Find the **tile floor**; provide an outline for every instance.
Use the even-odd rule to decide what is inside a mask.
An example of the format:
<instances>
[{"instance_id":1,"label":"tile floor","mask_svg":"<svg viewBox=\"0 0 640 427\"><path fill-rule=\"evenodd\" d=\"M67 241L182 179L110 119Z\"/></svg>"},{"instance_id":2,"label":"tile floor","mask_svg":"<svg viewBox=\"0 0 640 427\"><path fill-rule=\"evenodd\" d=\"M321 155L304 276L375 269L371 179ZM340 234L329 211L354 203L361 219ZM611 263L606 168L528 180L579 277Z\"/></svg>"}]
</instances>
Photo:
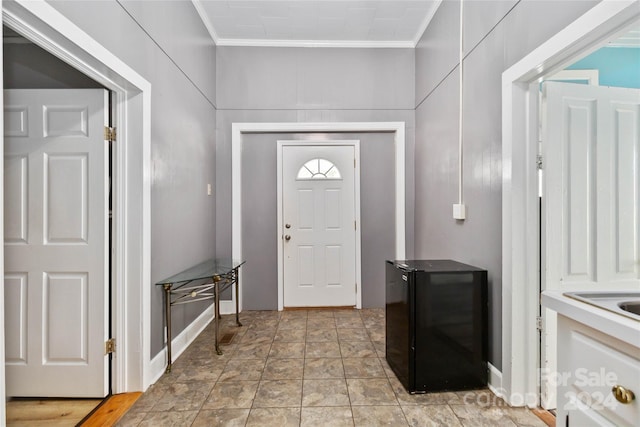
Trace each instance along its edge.
<instances>
[{"instance_id":1,"label":"tile floor","mask_svg":"<svg viewBox=\"0 0 640 427\"><path fill-rule=\"evenodd\" d=\"M388 366L384 357L384 309L357 310L259 311L241 313L242 328L234 325L234 316L222 316L221 333L236 332L230 344L223 346L224 355L216 356L213 344L213 325L209 325L174 363L172 372L164 375L141 397L119 422L121 426L435 426L547 426L528 409L509 407L488 390L410 395L404 389Z\"/></svg>"}]
</instances>

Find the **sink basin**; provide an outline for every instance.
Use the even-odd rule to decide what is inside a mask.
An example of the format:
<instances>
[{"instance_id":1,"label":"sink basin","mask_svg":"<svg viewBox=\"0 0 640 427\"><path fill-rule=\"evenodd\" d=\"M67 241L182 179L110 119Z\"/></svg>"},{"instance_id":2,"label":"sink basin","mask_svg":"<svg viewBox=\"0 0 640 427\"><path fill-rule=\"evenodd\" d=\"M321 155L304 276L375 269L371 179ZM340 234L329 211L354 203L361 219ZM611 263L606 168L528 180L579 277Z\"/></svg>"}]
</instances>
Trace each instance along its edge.
<instances>
[{"instance_id":1,"label":"sink basin","mask_svg":"<svg viewBox=\"0 0 640 427\"><path fill-rule=\"evenodd\" d=\"M586 291L582 292L568 292L563 295L580 301L609 311L635 320L640 321L640 291L613 291L609 292L595 291Z\"/></svg>"},{"instance_id":2,"label":"sink basin","mask_svg":"<svg viewBox=\"0 0 640 427\"><path fill-rule=\"evenodd\" d=\"M621 308L621 309L634 314L639 315L640 315L640 301L628 301L626 302L622 302L617 305Z\"/></svg>"}]
</instances>

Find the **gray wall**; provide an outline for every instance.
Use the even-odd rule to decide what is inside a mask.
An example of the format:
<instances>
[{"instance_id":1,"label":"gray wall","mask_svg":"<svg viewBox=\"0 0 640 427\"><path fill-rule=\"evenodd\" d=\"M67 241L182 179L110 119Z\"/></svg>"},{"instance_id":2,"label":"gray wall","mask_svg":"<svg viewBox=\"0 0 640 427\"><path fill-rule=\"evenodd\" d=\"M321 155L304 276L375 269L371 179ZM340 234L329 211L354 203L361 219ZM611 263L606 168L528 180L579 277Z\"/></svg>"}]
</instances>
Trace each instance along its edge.
<instances>
[{"instance_id":1,"label":"gray wall","mask_svg":"<svg viewBox=\"0 0 640 427\"><path fill-rule=\"evenodd\" d=\"M151 282L144 285L152 287L151 314L151 358L163 348L163 319L162 290L153 283L205 259L215 256L215 199L206 195L206 184L215 184L215 47L191 2L142 1L138 2L120 1L52 1L51 5L148 80L152 84L151 127L151 156L152 160L151 195ZM173 330L174 336L195 319L208 304L204 303L175 307L173 311Z\"/></svg>"},{"instance_id":2,"label":"gray wall","mask_svg":"<svg viewBox=\"0 0 640 427\"><path fill-rule=\"evenodd\" d=\"M394 147L392 133L382 133L274 134L250 134L245 137L243 143L243 174L242 178L243 192L243 216L242 220L244 257L247 263L243 271L243 283L252 287L243 293L243 304L254 309L277 309L277 223L276 148L278 140L360 140L361 212L362 280L362 302L365 307L379 307L384 305L384 282L380 280L384 275L384 260L394 258L395 248L394 242L395 196L393 169Z\"/></svg>"},{"instance_id":3,"label":"gray wall","mask_svg":"<svg viewBox=\"0 0 640 427\"><path fill-rule=\"evenodd\" d=\"M415 223L415 254L417 258L450 258L488 269L489 274L490 300L490 362L501 370L502 299L501 194L502 177L501 128L501 73L597 3L593 1L469 1L465 2L464 116L464 147L463 180L464 202L467 207L467 218L463 223L452 219L452 204L457 203L458 177L459 52L459 1L444 1L416 48L416 68Z\"/></svg>"},{"instance_id":4,"label":"gray wall","mask_svg":"<svg viewBox=\"0 0 640 427\"><path fill-rule=\"evenodd\" d=\"M406 122L407 159L412 159L414 132L414 49L262 48L234 47L217 47L217 122L218 132L216 150L217 252L219 256L231 256L231 124L238 122L290 122L401 121ZM277 309L276 217L275 146L277 139L310 138L310 135L262 135L246 136L243 157L243 204L257 209L244 208L242 221L244 257L249 261L243 269L243 300L245 309ZM365 210L365 206L376 206L380 203L393 203L393 193L387 194L378 180L386 180L384 185L393 185L393 167L376 171L378 165L392 165L392 134L341 134L331 138L362 139L361 179L363 270L363 307L384 307L384 259L393 258L394 217L393 205ZM413 254L413 161L406 160L407 232L407 255ZM265 205L258 205L252 197L258 197ZM390 240L379 245L383 238Z\"/></svg>"},{"instance_id":5,"label":"gray wall","mask_svg":"<svg viewBox=\"0 0 640 427\"><path fill-rule=\"evenodd\" d=\"M246 48L214 47L190 2L55 1L51 4L149 80L153 84L152 127L152 283L209 256L231 256L231 123L240 122L406 121L407 125L407 256L419 258L451 258L488 268L490 281L490 361L501 370L501 84L501 72L598 2L594 1L466 1L464 136L464 192L469 218L460 224L451 218L451 205L457 201L458 33L458 0L444 1L416 49ZM273 266L267 261L274 244L265 238L256 251L255 269L246 268L245 308L276 308L273 284L263 285L262 276L273 282ZM157 290L152 297L152 355L162 348L161 293ZM175 312L175 334L198 315L203 306L188 306ZM364 296L365 306L382 306L381 278L374 271L369 296ZM269 207L263 229L242 218L245 235L265 236L274 211ZM247 144L257 152L272 150L274 135L249 137ZM370 164L382 163L383 151L371 152ZM215 202L205 192L207 182L215 183ZM371 255L371 262L387 257L385 249ZM267 193L274 190L271 182L263 181L260 188ZM255 162L249 152L245 162Z\"/></svg>"}]
</instances>

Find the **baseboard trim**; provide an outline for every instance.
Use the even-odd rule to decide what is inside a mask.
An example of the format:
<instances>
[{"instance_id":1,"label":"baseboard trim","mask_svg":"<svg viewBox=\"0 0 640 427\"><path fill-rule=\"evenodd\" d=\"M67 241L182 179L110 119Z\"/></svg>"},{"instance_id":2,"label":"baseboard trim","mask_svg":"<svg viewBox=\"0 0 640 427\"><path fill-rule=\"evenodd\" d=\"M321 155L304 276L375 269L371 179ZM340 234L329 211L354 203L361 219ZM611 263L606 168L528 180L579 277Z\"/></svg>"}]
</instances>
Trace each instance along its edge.
<instances>
[{"instance_id":1,"label":"baseboard trim","mask_svg":"<svg viewBox=\"0 0 640 427\"><path fill-rule=\"evenodd\" d=\"M212 304L197 318L179 334L172 340L172 359L175 361L214 318L214 308ZM165 371L167 363L167 350L165 346L151 361L150 366L150 370L151 384L153 384L162 376ZM226 314L223 308L222 300L220 309L221 313Z\"/></svg>"},{"instance_id":2,"label":"baseboard trim","mask_svg":"<svg viewBox=\"0 0 640 427\"><path fill-rule=\"evenodd\" d=\"M504 390L502 387L502 373L495 367L490 363L488 363L489 375L488 388L497 396L504 399L505 395L504 394Z\"/></svg>"}]
</instances>

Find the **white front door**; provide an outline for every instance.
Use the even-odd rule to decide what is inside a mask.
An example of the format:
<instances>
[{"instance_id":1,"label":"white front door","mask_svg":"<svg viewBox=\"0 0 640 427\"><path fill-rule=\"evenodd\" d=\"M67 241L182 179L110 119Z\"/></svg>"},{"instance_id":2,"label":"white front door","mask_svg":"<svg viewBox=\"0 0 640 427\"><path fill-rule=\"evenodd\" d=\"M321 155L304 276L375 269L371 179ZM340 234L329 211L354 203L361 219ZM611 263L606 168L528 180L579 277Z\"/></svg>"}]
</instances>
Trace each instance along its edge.
<instances>
[{"instance_id":1,"label":"white front door","mask_svg":"<svg viewBox=\"0 0 640 427\"><path fill-rule=\"evenodd\" d=\"M5 306L6 396L79 397L104 397L108 392L108 357L104 354L108 328L108 145L104 139L104 128L108 121L108 92L101 89L63 90L4 90L5 204Z\"/></svg>"},{"instance_id":2,"label":"white front door","mask_svg":"<svg viewBox=\"0 0 640 427\"><path fill-rule=\"evenodd\" d=\"M544 276L544 288L566 291L640 289L640 90L550 82L544 82L544 89L547 105L545 130L543 139L544 173L545 269ZM543 308L543 330L541 339L542 361L542 407L555 408L556 352L556 313Z\"/></svg>"},{"instance_id":3,"label":"white front door","mask_svg":"<svg viewBox=\"0 0 640 427\"><path fill-rule=\"evenodd\" d=\"M282 145L282 208L284 307L309 307L356 306L356 240L355 147L351 145Z\"/></svg>"}]
</instances>

